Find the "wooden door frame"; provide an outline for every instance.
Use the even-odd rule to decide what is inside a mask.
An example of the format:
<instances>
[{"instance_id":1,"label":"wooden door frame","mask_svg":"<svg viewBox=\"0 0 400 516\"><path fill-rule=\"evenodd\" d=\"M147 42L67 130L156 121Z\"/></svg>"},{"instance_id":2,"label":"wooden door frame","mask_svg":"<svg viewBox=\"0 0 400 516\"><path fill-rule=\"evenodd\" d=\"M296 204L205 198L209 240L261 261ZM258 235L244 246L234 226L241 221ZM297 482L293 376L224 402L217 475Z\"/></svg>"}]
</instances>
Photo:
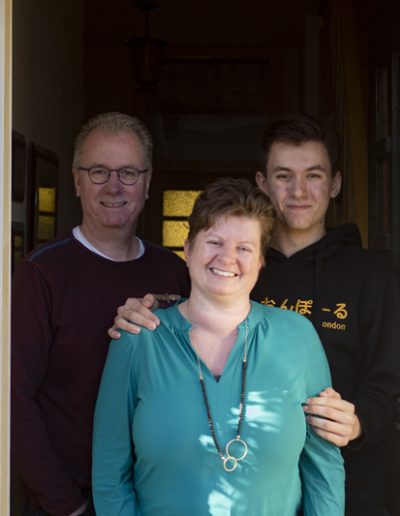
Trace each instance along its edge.
<instances>
[{"instance_id":1,"label":"wooden door frame","mask_svg":"<svg viewBox=\"0 0 400 516\"><path fill-rule=\"evenodd\" d=\"M370 225L370 246L380 252L391 255L394 266L400 267L400 202L398 196L400 185L400 85L400 39L397 34L397 29L400 18L400 7L387 4L374 26L374 30L369 37L370 58L369 68L369 163L370 187L369 191L370 203L369 215Z\"/></svg>"}]
</instances>

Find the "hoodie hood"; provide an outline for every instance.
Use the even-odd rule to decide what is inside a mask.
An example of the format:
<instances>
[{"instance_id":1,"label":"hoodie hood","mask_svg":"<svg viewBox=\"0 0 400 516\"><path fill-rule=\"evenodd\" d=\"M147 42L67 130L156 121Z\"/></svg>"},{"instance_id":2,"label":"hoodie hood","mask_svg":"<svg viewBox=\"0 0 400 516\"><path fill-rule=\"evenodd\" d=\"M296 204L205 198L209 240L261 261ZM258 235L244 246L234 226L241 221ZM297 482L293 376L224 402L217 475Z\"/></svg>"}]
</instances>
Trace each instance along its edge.
<instances>
[{"instance_id":1,"label":"hoodie hood","mask_svg":"<svg viewBox=\"0 0 400 516\"><path fill-rule=\"evenodd\" d=\"M351 223L349 223L332 229L328 229L326 234L318 241L302 249L288 258L287 258L279 251L273 248L269 248L266 254L266 257L271 256L278 258L280 256L285 259L312 261L316 259L319 254L325 257L330 256L346 245L354 245L360 247L362 246L361 236L356 225Z\"/></svg>"},{"instance_id":2,"label":"hoodie hood","mask_svg":"<svg viewBox=\"0 0 400 516\"><path fill-rule=\"evenodd\" d=\"M324 284L323 277L325 260L332 257L346 245L361 247L362 245L360 234L356 225L350 223L329 230L320 240L302 249L290 257L286 257L276 249L270 248L267 253L266 260L273 257L278 260L291 261L292 263L297 262L313 262L313 304L316 309L320 307ZM311 320L317 328L320 323L320 310L314 309L311 316Z\"/></svg>"}]
</instances>

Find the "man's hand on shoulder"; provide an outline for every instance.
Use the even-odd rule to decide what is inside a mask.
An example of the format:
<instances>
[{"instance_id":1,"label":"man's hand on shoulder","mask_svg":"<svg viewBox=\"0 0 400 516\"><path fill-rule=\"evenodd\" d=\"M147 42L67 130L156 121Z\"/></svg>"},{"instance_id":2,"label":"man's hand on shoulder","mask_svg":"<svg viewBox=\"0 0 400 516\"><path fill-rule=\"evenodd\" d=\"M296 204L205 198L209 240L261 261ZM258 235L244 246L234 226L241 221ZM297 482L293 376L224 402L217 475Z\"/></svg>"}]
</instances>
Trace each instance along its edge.
<instances>
[{"instance_id":1,"label":"man's hand on shoulder","mask_svg":"<svg viewBox=\"0 0 400 516\"><path fill-rule=\"evenodd\" d=\"M119 307L114 321L114 325L108 330L108 335L113 339L118 339L121 335L119 330L124 330L133 334L139 334L142 326L150 330L154 330L160 323L158 317L153 314L151 310L157 308L157 302L155 297L151 294L147 294L142 298L128 298L123 306Z\"/></svg>"},{"instance_id":2,"label":"man's hand on shoulder","mask_svg":"<svg viewBox=\"0 0 400 516\"><path fill-rule=\"evenodd\" d=\"M317 397L309 398L303 408L306 414L306 420L313 428L315 432L321 437L340 447L346 446L351 441L361 436L362 430L360 422L355 412L354 404L347 401L343 400L338 392L331 388L327 388Z\"/></svg>"}]
</instances>

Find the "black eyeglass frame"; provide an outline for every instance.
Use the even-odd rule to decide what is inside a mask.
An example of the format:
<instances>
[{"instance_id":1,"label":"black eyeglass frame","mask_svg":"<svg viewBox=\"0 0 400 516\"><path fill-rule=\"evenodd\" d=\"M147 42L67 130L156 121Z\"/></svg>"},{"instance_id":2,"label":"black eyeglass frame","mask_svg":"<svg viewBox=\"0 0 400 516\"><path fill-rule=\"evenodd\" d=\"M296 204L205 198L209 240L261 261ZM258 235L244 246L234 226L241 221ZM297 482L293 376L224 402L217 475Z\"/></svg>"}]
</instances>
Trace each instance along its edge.
<instances>
[{"instance_id":1,"label":"black eyeglass frame","mask_svg":"<svg viewBox=\"0 0 400 516\"><path fill-rule=\"evenodd\" d=\"M126 186L132 186L137 183L141 175L148 172L149 169L138 169L134 167L130 167L126 166L118 169L111 169L102 166L84 167L79 166L76 170L81 170L87 172L89 177L93 184L101 185L105 184L109 181L112 172L116 172L118 179L120 183ZM120 175L122 170L128 170L137 172L136 179L131 183L126 183L122 180ZM98 170L100 169L106 171L108 175L105 180L100 182L94 181L91 175L91 171Z\"/></svg>"}]
</instances>

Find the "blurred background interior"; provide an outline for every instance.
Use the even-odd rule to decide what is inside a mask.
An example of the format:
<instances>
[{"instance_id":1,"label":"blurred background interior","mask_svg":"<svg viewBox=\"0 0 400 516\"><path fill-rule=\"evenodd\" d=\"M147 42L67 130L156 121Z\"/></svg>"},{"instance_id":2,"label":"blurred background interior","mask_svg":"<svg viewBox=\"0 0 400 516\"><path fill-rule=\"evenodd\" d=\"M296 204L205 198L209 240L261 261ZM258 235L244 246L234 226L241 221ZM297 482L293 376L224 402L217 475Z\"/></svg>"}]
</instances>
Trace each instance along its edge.
<instances>
[{"instance_id":1,"label":"blurred background interior","mask_svg":"<svg viewBox=\"0 0 400 516\"><path fill-rule=\"evenodd\" d=\"M77 132L85 119L101 111L118 110L138 116L148 125L155 139L155 157L151 193L140 223L140 235L180 252L186 229L185 220L197 191L216 176L245 176L252 180L260 166L260 138L263 129L270 120L288 112L304 112L317 117L338 136L339 166L344 175L344 189L331 208L329 223L357 222L365 245L384 253L396 266L400 266L400 2L389 0L254 0L250 3L228 0L56 0L13 0L13 204L13 263L33 247L80 222L80 210L71 179L72 143ZM395 464L391 464L388 496L394 514L400 515L400 501L396 488ZM400 461L399 438L394 435L387 455Z\"/></svg>"}]
</instances>

